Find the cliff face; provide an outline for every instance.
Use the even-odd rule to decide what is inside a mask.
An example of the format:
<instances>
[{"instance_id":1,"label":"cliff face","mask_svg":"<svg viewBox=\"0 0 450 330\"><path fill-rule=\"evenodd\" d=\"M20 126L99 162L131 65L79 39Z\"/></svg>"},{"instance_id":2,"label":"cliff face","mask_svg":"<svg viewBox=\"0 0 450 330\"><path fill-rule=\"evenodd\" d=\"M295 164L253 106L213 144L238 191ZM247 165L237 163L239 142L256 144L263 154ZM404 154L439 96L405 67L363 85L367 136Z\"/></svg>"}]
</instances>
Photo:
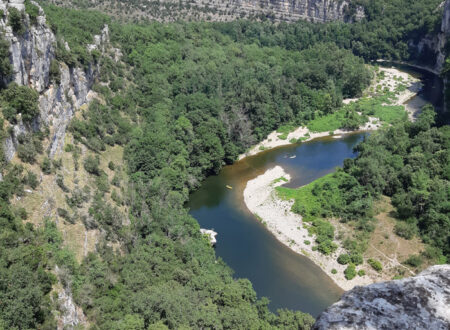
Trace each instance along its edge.
<instances>
[{"instance_id":1,"label":"cliff face","mask_svg":"<svg viewBox=\"0 0 450 330\"><path fill-rule=\"evenodd\" d=\"M413 48L415 53L420 54L421 59L428 62L427 69L434 72L436 74L440 74L444 64L446 55L445 51L447 40L450 35L450 0L445 0L438 9L442 8L443 12L443 16L441 26L439 33L426 36L426 37L416 43L412 41L408 44Z\"/></svg>"},{"instance_id":2,"label":"cliff face","mask_svg":"<svg viewBox=\"0 0 450 330\"><path fill-rule=\"evenodd\" d=\"M323 22L339 20L344 21L349 21L355 19L360 19L365 15L362 7L356 6L352 7L348 1L324 0L294 0L290 1L280 0L231 0L231 1L219 4L219 8L226 6L236 9L238 16L248 13L272 15L276 20L291 21L296 21L300 19L307 19L316 22Z\"/></svg>"},{"instance_id":3,"label":"cliff face","mask_svg":"<svg viewBox=\"0 0 450 330\"><path fill-rule=\"evenodd\" d=\"M39 6L39 14L36 25L31 23L27 15L25 19L26 31L23 35L15 35L8 23L8 8L13 7L23 11L23 0L11 0L7 2L0 0L0 7L6 15L0 21L0 26L4 33L4 37L10 44L10 61L13 67L13 73L11 80L20 85L25 85L33 88L40 93L39 101L40 115L28 126L19 121L13 128L13 133L6 139L4 147L6 159L11 160L15 153L18 142L17 138L21 134L37 130L46 125L50 131L49 157L53 157L62 148L66 129L77 108L91 100L96 95L91 90L98 68L93 64L86 70L78 68L69 68L63 63L58 64L61 72L61 82L57 85L50 84L50 64L55 58L56 37L46 23L46 19L43 11ZM100 44L109 42L108 28L106 26L101 35L93 39L99 44L91 45L90 49L103 46Z\"/></svg>"},{"instance_id":4,"label":"cliff face","mask_svg":"<svg viewBox=\"0 0 450 330\"><path fill-rule=\"evenodd\" d=\"M320 315L314 327L316 329L443 329L450 329L450 265L440 265L431 267L414 277L406 279L374 284L363 287L357 287L343 295L340 301L330 307Z\"/></svg>"},{"instance_id":5,"label":"cliff face","mask_svg":"<svg viewBox=\"0 0 450 330\"><path fill-rule=\"evenodd\" d=\"M90 5L94 8L122 16L125 15L132 19L139 19L143 17L164 22L185 20L232 21L230 20L267 17L272 20L292 22L300 19L318 22L325 22L337 20L349 22L361 19L364 15L364 10L362 6L354 5L352 0L207 0L138 0L131 2L124 0L91 0Z\"/></svg>"}]
</instances>

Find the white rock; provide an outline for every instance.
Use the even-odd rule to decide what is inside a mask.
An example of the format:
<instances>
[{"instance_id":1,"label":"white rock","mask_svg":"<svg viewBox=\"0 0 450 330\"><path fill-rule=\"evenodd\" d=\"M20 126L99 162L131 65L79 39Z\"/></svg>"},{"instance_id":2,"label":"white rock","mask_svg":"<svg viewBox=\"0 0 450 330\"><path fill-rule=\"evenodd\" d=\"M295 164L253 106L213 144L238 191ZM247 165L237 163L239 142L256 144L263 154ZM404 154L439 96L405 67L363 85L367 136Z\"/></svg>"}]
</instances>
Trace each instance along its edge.
<instances>
[{"instance_id":1,"label":"white rock","mask_svg":"<svg viewBox=\"0 0 450 330\"><path fill-rule=\"evenodd\" d=\"M342 296L341 300L334 304L319 316L313 329L430 329L437 330L450 328L450 265L437 265L429 268L416 276L400 280L378 283L362 287L356 287Z\"/></svg>"}]
</instances>

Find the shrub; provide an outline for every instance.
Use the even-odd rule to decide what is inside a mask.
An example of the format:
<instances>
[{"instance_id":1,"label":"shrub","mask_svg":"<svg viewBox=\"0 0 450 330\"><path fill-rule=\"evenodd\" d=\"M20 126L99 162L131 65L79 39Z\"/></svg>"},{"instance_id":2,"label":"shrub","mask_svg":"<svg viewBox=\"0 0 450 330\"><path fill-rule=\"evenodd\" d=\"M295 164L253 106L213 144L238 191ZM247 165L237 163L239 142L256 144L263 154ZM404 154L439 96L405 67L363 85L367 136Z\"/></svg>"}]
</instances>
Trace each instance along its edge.
<instances>
[{"instance_id":1,"label":"shrub","mask_svg":"<svg viewBox=\"0 0 450 330\"><path fill-rule=\"evenodd\" d=\"M101 175L97 176L96 180L96 184L99 191L104 193L109 192L109 185L108 176L104 173Z\"/></svg>"},{"instance_id":2,"label":"shrub","mask_svg":"<svg viewBox=\"0 0 450 330\"><path fill-rule=\"evenodd\" d=\"M30 21L33 25L37 24L37 18L39 15L39 9L36 5L32 4L30 0L26 0L25 3L25 12L28 14Z\"/></svg>"},{"instance_id":3,"label":"shrub","mask_svg":"<svg viewBox=\"0 0 450 330\"><path fill-rule=\"evenodd\" d=\"M38 93L34 90L28 87L24 86L20 86L15 83L11 83L2 93L2 98L4 102L4 114L7 119L13 118L16 114L21 113L23 121L28 123L32 121L39 113L38 104Z\"/></svg>"},{"instance_id":4,"label":"shrub","mask_svg":"<svg viewBox=\"0 0 450 330\"><path fill-rule=\"evenodd\" d=\"M22 220L26 220L28 216L26 209L21 207L21 208L18 209L18 215Z\"/></svg>"},{"instance_id":5,"label":"shrub","mask_svg":"<svg viewBox=\"0 0 450 330\"><path fill-rule=\"evenodd\" d=\"M379 272L382 271L382 266L380 262L376 260L372 259L369 259L368 262L371 267L375 270Z\"/></svg>"},{"instance_id":6,"label":"shrub","mask_svg":"<svg viewBox=\"0 0 450 330\"><path fill-rule=\"evenodd\" d=\"M30 171L27 175L26 182L32 189L36 189L36 188L39 184L36 174Z\"/></svg>"},{"instance_id":7,"label":"shrub","mask_svg":"<svg viewBox=\"0 0 450 330\"><path fill-rule=\"evenodd\" d=\"M363 277L361 276L365 276L366 273L365 272L363 269L360 269L358 272L358 276Z\"/></svg>"},{"instance_id":8,"label":"shrub","mask_svg":"<svg viewBox=\"0 0 450 330\"><path fill-rule=\"evenodd\" d=\"M67 219L69 217L68 212L67 210L61 208L57 208L57 212L59 216L65 219Z\"/></svg>"},{"instance_id":9,"label":"shrub","mask_svg":"<svg viewBox=\"0 0 450 330\"><path fill-rule=\"evenodd\" d=\"M33 142L32 141L28 141L23 144L20 144L17 148L17 154L19 158L20 159L24 162L32 164L36 161L35 160L37 153Z\"/></svg>"},{"instance_id":10,"label":"shrub","mask_svg":"<svg viewBox=\"0 0 450 330\"><path fill-rule=\"evenodd\" d=\"M9 18L9 23L12 28L13 32L20 35L24 33L25 31L25 26L23 22L23 16L21 12L17 9L13 7L9 7L11 8L8 8Z\"/></svg>"},{"instance_id":11,"label":"shrub","mask_svg":"<svg viewBox=\"0 0 450 330\"><path fill-rule=\"evenodd\" d=\"M121 181L120 176L116 174L115 176L114 174L113 180L112 178L111 184L117 187L120 187L120 183Z\"/></svg>"},{"instance_id":12,"label":"shrub","mask_svg":"<svg viewBox=\"0 0 450 330\"><path fill-rule=\"evenodd\" d=\"M69 189L65 186L63 178L61 175L58 175L56 179L56 182L59 187L64 191L62 192L69 192Z\"/></svg>"},{"instance_id":13,"label":"shrub","mask_svg":"<svg viewBox=\"0 0 450 330\"><path fill-rule=\"evenodd\" d=\"M61 169L62 165L62 160L61 158L59 159L54 159L52 163L52 164L55 169Z\"/></svg>"},{"instance_id":14,"label":"shrub","mask_svg":"<svg viewBox=\"0 0 450 330\"><path fill-rule=\"evenodd\" d=\"M337 245L333 242L330 240L325 240L321 242L320 242L318 246L318 250L323 254L325 255L329 255L334 252L337 248Z\"/></svg>"},{"instance_id":15,"label":"shrub","mask_svg":"<svg viewBox=\"0 0 450 330\"><path fill-rule=\"evenodd\" d=\"M108 164L108 168L113 171L115 170L115 165L111 160Z\"/></svg>"},{"instance_id":16,"label":"shrub","mask_svg":"<svg viewBox=\"0 0 450 330\"><path fill-rule=\"evenodd\" d=\"M45 157L41 165L41 170L42 170L44 174L50 174L51 172L51 161L46 157Z\"/></svg>"},{"instance_id":17,"label":"shrub","mask_svg":"<svg viewBox=\"0 0 450 330\"><path fill-rule=\"evenodd\" d=\"M350 257L352 263L356 265L361 265L363 262L363 258L361 254L351 254Z\"/></svg>"},{"instance_id":18,"label":"shrub","mask_svg":"<svg viewBox=\"0 0 450 330\"><path fill-rule=\"evenodd\" d=\"M398 221L395 226L394 231L397 235L404 238L408 240L413 238L416 232L416 228L415 224L409 224L405 222L401 221Z\"/></svg>"},{"instance_id":19,"label":"shrub","mask_svg":"<svg viewBox=\"0 0 450 330\"><path fill-rule=\"evenodd\" d=\"M347 254L342 254L337 258L337 262L342 265L345 265L349 263L350 261L350 256Z\"/></svg>"},{"instance_id":20,"label":"shrub","mask_svg":"<svg viewBox=\"0 0 450 330\"><path fill-rule=\"evenodd\" d=\"M71 144L67 144L66 146L65 144L64 151L67 152L72 152L74 150L74 146Z\"/></svg>"},{"instance_id":21,"label":"shrub","mask_svg":"<svg viewBox=\"0 0 450 330\"><path fill-rule=\"evenodd\" d=\"M423 262L423 260L421 256L419 255L412 255L408 257L408 258L404 263L413 267L419 267Z\"/></svg>"},{"instance_id":22,"label":"shrub","mask_svg":"<svg viewBox=\"0 0 450 330\"><path fill-rule=\"evenodd\" d=\"M50 81L51 81L56 84L60 84L61 80L61 75L59 63L57 60L53 59L50 64L49 75Z\"/></svg>"},{"instance_id":23,"label":"shrub","mask_svg":"<svg viewBox=\"0 0 450 330\"><path fill-rule=\"evenodd\" d=\"M86 171L91 174L98 175L96 176L100 175L100 168L99 170L100 161L98 157L94 157L90 155L85 159L83 164Z\"/></svg>"},{"instance_id":24,"label":"shrub","mask_svg":"<svg viewBox=\"0 0 450 330\"><path fill-rule=\"evenodd\" d=\"M331 271L332 274L337 274L337 270L333 268Z\"/></svg>"},{"instance_id":25,"label":"shrub","mask_svg":"<svg viewBox=\"0 0 450 330\"><path fill-rule=\"evenodd\" d=\"M351 264L350 263L346 269L345 268L344 274L346 279L349 280L353 279L356 275L356 272L355 265Z\"/></svg>"}]
</instances>

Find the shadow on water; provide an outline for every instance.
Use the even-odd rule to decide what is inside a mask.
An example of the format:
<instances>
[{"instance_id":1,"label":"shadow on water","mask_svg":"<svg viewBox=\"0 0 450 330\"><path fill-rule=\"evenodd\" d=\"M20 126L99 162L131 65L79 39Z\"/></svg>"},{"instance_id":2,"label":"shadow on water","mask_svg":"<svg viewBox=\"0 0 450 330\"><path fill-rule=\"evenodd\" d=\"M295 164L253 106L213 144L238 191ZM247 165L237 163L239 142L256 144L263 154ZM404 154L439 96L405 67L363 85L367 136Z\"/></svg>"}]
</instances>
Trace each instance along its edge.
<instances>
[{"instance_id":1,"label":"shadow on water","mask_svg":"<svg viewBox=\"0 0 450 330\"><path fill-rule=\"evenodd\" d=\"M363 138L364 134L353 134L341 139L326 138L302 144L274 149L243 160L223 169L219 175L209 177L198 191L193 193L188 204L191 213L199 222L202 228L211 228L218 232L218 241L215 252L236 272L235 277L244 277L250 279L258 295L269 297L271 309L288 308L305 311L317 315L341 296L342 290L317 266L305 257L295 253L276 239L247 209L243 201L243 191L247 182L275 165L281 165L293 178L289 185L296 187L310 182L334 170L336 166L341 166L345 158L354 157L353 147ZM227 189L225 185L231 185L233 189Z\"/></svg>"}]
</instances>

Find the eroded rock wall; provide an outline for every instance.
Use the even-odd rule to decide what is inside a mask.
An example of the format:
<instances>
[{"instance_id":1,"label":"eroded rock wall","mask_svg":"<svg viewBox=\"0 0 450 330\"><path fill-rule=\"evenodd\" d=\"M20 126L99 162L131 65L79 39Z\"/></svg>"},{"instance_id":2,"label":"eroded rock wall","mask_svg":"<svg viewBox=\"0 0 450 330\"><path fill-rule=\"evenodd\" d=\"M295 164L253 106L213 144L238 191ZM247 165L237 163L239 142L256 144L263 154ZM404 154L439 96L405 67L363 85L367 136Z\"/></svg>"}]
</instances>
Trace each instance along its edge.
<instances>
[{"instance_id":1,"label":"eroded rock wall","mask_svg":"<svg viewBox=\"0 0 450 330\"><path fill-rule=\"evenodd\" d=\"M46 23L45 15L42 9L35 3L39 8L39 14L36 24L31 24L29 18L25 15L26 32L21 35L16 35L8 23L9 16L8 8L13 7L24 11L24 0L12 0L8 2L0 0L0 7L6 15L0 20L0 27L4 32L4 37L10 44L10 59L13 69L13 74L10 80L20 85L29 86L39 92L39 103L40 115L29 125L25 125L21 122L13 127L12 134L6 140L4 146L5 157L8 161L12 159L15 153L18 142L17 138L21 134L32 132L47 126L50 131L50 144L48 148L49 156L54 157L62 148L64 144L65 131L76 110L95 97L95 93L90 90L98 73L98 67L93 64L86 68L69 68L63 63L58 64L61 72L60 83L54 85L50 81L50 65L55 58L56 42L56 37ZM87 46L89 50L97 49L104 50L109 40L109 30L106 26L100 35L94 37L94 44Z\"/></svg>"}]
</instances>

